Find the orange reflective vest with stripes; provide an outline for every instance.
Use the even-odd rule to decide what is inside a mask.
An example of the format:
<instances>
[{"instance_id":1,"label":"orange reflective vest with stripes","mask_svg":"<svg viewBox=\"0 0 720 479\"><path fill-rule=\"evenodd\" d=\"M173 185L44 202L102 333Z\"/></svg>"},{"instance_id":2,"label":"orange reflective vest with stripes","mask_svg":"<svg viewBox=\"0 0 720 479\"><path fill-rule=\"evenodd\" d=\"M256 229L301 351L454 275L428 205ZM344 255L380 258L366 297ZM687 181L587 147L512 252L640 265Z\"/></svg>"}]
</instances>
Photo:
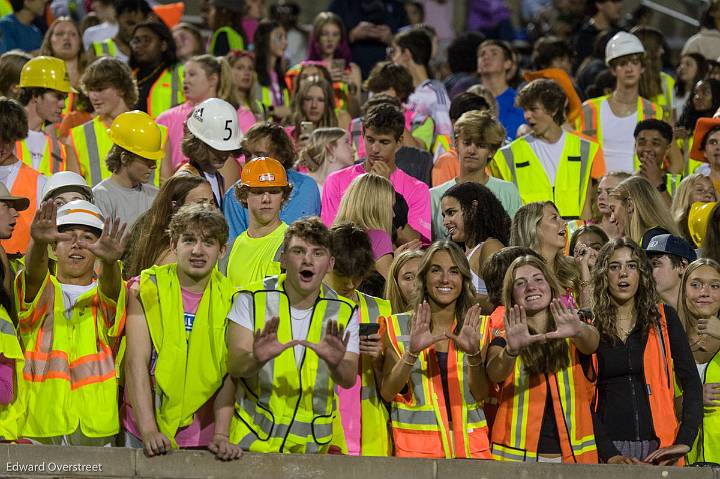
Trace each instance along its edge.
<instances>
[{"instance_id":1,"label":"orange reflective vest with stripes","mask_svg":"<svg viewBox=\"0 0 720 479\"><path fill-rule=\"evenodd\" d=\"M643 369L653 424L653 429L658 440L660 449L674 444L680 426L675 415L674 397L675 393L674 384L674 369L668 329L663 305L658 305L660 316L658 323L649 330L644 352ZM597 358L594 354L593 359L596 371L599 371ZM597 412L598 402L596 397L595 406Z\"/></svg>"},{"instance_id":2,"label":"orange reflective vest with stripes","mask_svg":"<svg viewBox=\"0 0 720 479\"><path fill-rule=\"evenodd\" d=\"M235 411L230 427L229 436L230 442L252 452L313 453L327 453L333 439L333 426L336 416L336 394L328 366L310 349L306 347L299 367L296 361L294 348L288 348L278 356L267 362L254 376L238 380L234 407ZM251 284L238 294L247 298L253 310L254 330L263 329L265 322L274 317L279 317L277 336L281 344L293 340L289 299L283 288L285 275L279 275ZM353 302L336 294L332 289L322 284L320 293L313 308L306 340L313 343L319 343L330 320L334 320L345 328L352 317L355 307Z\"/></svg>"},{"instance_id":3,"label":"orange reflective vest with stripes","mask_svg":"<svg viewBox=\"0 0 720 479\"><path fill-rule=\"evenodd\" d=\"M395 455L401 457L452 458L470 458L491 459L488 437L488 431L482 404L473 396L469 386L470 369L467 357L460 351L455 349L454 342L448 341L447 373L450 403L449 409L446 404L439 364L434 346L422 351L411 371L406 392L397 394L391 403L391 417L392 431L395 443ZM391 316L387 323L387 335L394 350L401 358L409 345L412 314L403 313ZM481 330L487 327L482 323Z\"/></svg>"},{"instance_id":4,"label":"orange reflective vest with stripes","mask_svg":"<svg viewBox=\"0 0 720 479\"><path fill-rule=\"evenodd\" d=\"M578 116L575 126L578 132L596 141L601 145L603 144L603 138L602 123L600 120L600 110L602 102L609 99L609 95L586 100L582 106L582 113ZM653 118L661 120L665 117L663 108L642 97L638 96L637 105L637 122L644 120ZM641 165L637 156L635 154L634 166L634 170L638 170Z\"/></svg>"},{"instance_id":5,"label":"orange reflective vest with stripes","mask_svg":"<svg viewBox=\"0 0 720 479\"><path fill-rule=\"evenodd\" d=\"M55 136L45 134L46 140L41 161L36 168L33 164L32 155L27 145L27 139L16 141L15 154L17 158L30 167L35 168L41 173L48 176L58 172L66 170L67 155L65 145L61 144Z\"/></svg>"},{"instance_id":6,"label":"orange reflective vest with stripes","mask_svg":"<svg viewBox=\"0 0 720 479\"><path fill-rule=\"evenodd\" d=\"M569 366L552 374L530 374L525 371L521 355L516 359L513 371L500 386L498 410L493 424L492 437L492 457L496 460L518 462L538 462L538 446L548 392L551 396L561 450L563 463L577 463L594 464L599 462L591 414L592 389L581 364L577 359L578 353L572 341L567 340L569 352Z\"/></svg>"},{"instance_id":7,"label":"orange reflective vest with stripes","mask_svg":"<svg viewBox=\"0 0 720 479\"><path fill-rule=\"evenodd\" d=\"M24 163L20 163L19 170L10 190L11 195L15 196L28 198L30 202L29 206L26 210L19 212L11 238L0 241L1 245L8 254L25 254L30 240L30 229L37 207L37 200L38 194L44 184L44 178L40 173Z\"/></svg>"},{"instance_id":8,"label":"orange reflective vest with stripes","mask_svg":"<svg viewBox=\"0 0 720 479\"><path fill-rule=\"evenodd\" d=\"M543 165L532 149L527 137L520 137L498 151L493 158L494 166L502 179L512 182L518 188L523 204L541 201L554 201L561 216L565 218L577 218L581 216L586 200L588 188L594 163L603 162L601 149L597 143L572 132L565 132L565 140L562 156L559 160L554 186L550 182ZM542 141L533 137L530 141Z\"/></svg>"},{"instance_id":9,"label":"orange reflective vest with stripes","mask_svg":"<svg viewBox=\"0 0 720 479\"><path fill-rule=\"evenodd\" d=\"M23 355L14 324L7 311L3 306L0 306L0 354L7 360L13 360L15 367L15 375L22 372L23 364ZM24 412L22 408L22 402L19 398L21 393L20 389L23 385L22 380L16 380L14 387L14 399L8 404L4 405L0 405L0 440L14 440L18 438L18 432L24 417Z\"/></svg>"},{"instance_id":10,"label":"orange reflective vest with stripes","mask_svg":"<svg viewBox=\"0 0 720 479\"><path fill-rule=\"evenodd\" d=\"M20 335L25 348L25 362L23 371L26 418L21 434L28 437L54 437L71 434L79 429L87 437L106 437L116 435L119 430L118 407L118 393L115 364L112 351L123 332L125 321L125 283L121 284L119 300L115 302L103 296L97 285L79 296L71 309L66 308L60 284L55 276L47 274L37 295L28 301L25 297L25 270L16 276L15 289Z\"/></svg>"},{"instance_id":11,"label":"orange reflective vest with stripes","mask_svg":"<svg viewBox=\"0 0 720 479\"><path fill-rule=\"evenodd\" d=\"M164 69L163 71L151 87L147 97L147 113L155 120L161 113L185 102L183 90L183 78L184 66L179 63L172 67Z\"/></svg>"}]
</instances>

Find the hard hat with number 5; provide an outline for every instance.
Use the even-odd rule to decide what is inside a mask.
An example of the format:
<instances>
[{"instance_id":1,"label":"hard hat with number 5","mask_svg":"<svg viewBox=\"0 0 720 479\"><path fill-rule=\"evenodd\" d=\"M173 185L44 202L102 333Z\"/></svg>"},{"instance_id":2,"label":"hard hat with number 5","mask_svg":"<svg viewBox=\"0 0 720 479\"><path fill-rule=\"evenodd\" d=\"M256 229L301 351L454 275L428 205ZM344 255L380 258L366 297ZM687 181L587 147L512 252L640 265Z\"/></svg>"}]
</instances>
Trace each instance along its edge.
<instances>
[{"instance_id":1,"label":"hard hat with number 5","mask_svg":"<svg viewBox=\"0 0 720 479\"><path fill-rule=\"evenodd\" d=\"M640 40L634 35L623 31L619 32L610 39L606 46L605 63L609 66L611 61L617 58L628 55L637 54L644 54L645 50Z\"/></svg>"},{"instance_id":2,"label":"hard hat with number 5","mask_svg":"<svg viewBox=\"0 0 720 479\"><path fill-rule=\"evenodd\" d=\"M219 151L231 151L240 149L243 136L240 131L237 111L232 105L225 101L217 98L210 98L195 106L186 123L189 131L206 144Z\"/></svg>"}]
</instances>

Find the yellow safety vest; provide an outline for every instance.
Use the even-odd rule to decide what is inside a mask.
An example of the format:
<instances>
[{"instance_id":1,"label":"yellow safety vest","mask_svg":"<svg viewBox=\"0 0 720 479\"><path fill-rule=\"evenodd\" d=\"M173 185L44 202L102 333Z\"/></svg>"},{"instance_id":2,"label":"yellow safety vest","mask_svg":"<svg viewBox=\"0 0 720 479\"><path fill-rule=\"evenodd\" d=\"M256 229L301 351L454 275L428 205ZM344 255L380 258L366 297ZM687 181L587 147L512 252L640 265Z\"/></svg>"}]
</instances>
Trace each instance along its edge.
<instances>
[{"instance_id":1,"label":"yellow safety vest","mask_svg":"<svg viewBox=\"0 0 720 479\"><path fill-rule=\"evenodd\" d=\"M45 175L49 176L57 172L65 171L67 155L65 146L58 142L57 138L53 136L45 134L46 140L42 158L36 170ZM35 170L32 160L32 155L27 145L27 139L16 141L15 153L18 159Z\"/></svg>"},{"instance_id":2,"label":"yellow safety vest","mask_svg":"<svg viewBox=\"0 0 720 479\"><path fill-rule=\"evenodd\" d=\"M289 348L275 358L267 362L254 377L239 379L235 402L235 414L230 425L230 442L252 452L315 453L326 453L333 439L333 422L336 416L336 395L328 367L311 349L307 348L299 368L296 364L294 348ZM275 316L279 317L278 340L283 343L292 340L290 304L283 287L285 275L279 275L251 285L239 294L251 295L254 311L254 330L262 329L266 321ZM320 342L328 322L335 319L340 325L347 326L355 307L353 302L340 296L323 284L313 309L307 340L314 343Z\"/></svg>"},{"instance_id":3,"label":"yellow safety vest","mask_svg":"<svg viewBox=\"0 0 720 479\"><path fill-rule=\"evenodd\" d=\"M692 449L688 454L688 463L701 462L720 462L720 407L704 406L704 412L701 424L699 428L697 437ZM720 352L719 350L708 363L704 373L701 377L703 384L714 383L720 383Z\"/></svg>"},{"instance_id":4,"label":"yellow safety vest","mask_svg":"<svg viewBox=\"0 0 720 479\"><path fill-rule=\"evenodd\" d=\"M147 113L154 119L158 117L161 113L185 102L183 90L183 78L184 66L179 63L172 68L166 68L154 83L148 94L147 101Z\"/></svg>"},{"instance_id":5,"label":"yellow safety vest","mask_svg":"<svg viewBox=\"0 0 720 479\"><path fill-rule=\"evenodd\" d=\"M662 92L651 99L653 103L663 108L664 115L663 119L667 122L672 109L674 98L674 93L675 81L671 76L664 72L660 72Z\"/></svg>"},{"instance_id":6,"label":"yellow safety vest","mask_svg":"<svg viewBox=\"0 0 720 479\"><path fill-rule=\"evenodd\" d=\"M408 383L409 392L397 394L391 403L391 417L396 456L440 458L490 458L488 431L482 402L475 399L470 390L467 378L471 374L467 359L462 351L456 350L451 340L448 345L448 391L451 403L450 407L446 408L439 368L433 347L422 351L411 371ZM388 323L388 337L395 352L402 357L410 342L411 312L392 315ZM486 317L484 316L480 331L486 331ZM449 418L447 408L452 412ZM450 422L454 425L451 431Z\"/></svg>"},{"instance_id":7,"label":"yellow safety vest","mask_svg":"<svg viewBox=\"0 0 720 479\"><path fill-rule=\"evenodd\" d=\"M25 361L23 375L25 390L26 420L20 435L30 437L54 437L74 433L79 427L86 437L109 437L119 432L117 379L113 351L118 344L125 325L125 282L121 284L119 297L117 303L103 296L97 285L87 292L79 296L71 310L66 311L60 284L54 275L47 274L40 290L31 303L26 303L24 297L25 273L21 270L16 279L15 289L20 336L25 347Z\"/></svg>"},{"instance_id":8,"label":"yellow safety vest","mask_svg":"<svg viewBox=\"0 0 720 479\"><path fill-rule=\"evenodd\" d=\"M110 177L112 173L107 167L105 160L113 144L107 132L109 126L102 121L98 115L94 119L71 129L69 135L71 143L77 158L83 175L90 186L93 187L105 179Z\"/></svg>"},{"instance_id":9,"label":"yellow safety vest","mask_svg":"<svg viewBox=\"0 0 720 479\"><path fill-rule=\"evenodd\" d=\"M513 182L518 189L523 203L526 204L539 201L553 201L564 218L577 218L581 216L591 175L592 166L600 150L599 144L571 132L566 132L563 152L559 162L554 187L550 183L544 168L525 137L520 137L498 151L494 156L493 161L502 179Z\"/></svg>"},{"instance_id":10,"label":"yellow safety vest","mask_svg":"<svg viewBox=\"0 0 720 479\"><path fill-rule=\"evenodd\" d=\"M0 306L0 353L6 358L15 361L15 373L17 380L15 380L15 396L13 402L7 405L0 405L0 440L14 440L18 438L18 432L24 417L24 413L21 398L21 389L23 386L23 381L21 380L23 364L23 353L18 339L16 330L8 313L4 307Z\"/></svg>"},{"instance_id":11,"label":"yellow safety vest","mask_svg":"<svg viewBox=\"0 0 720 479\"><path fill-rule=\"evenodd\" d=\"M270 87L264 86L260 86L259 90L261 95L259 99L260 103L266 108L273 106L279 106L273 104L273 99ZM282 105L290 105L290 98L289 93L287 89L282 89L283 97L283 101Z\"/></svg>"},{"instance_id":12,"label":"yellow safety vest","mask_svg":"<svg viewBox=\"0 0 720 479\"><path fill-rule=\"evenodd\" d=\"M360 355L361 389L361 456L389 456L392 452L392 444L388 432L389 413L379 394L371 359L365 356ZM386 300L365 294L358 291L358 307L360 323L378 323L381 316L388 320L392 314L390 302ZM337 422L341 423L339 414Z\"/></svg>"},{"instance_id":13,"label":"yellow safety vest","mask_svg":"<svg viewBox=\"0 0 720 479\"><path fill-rule=\"evenodd\" d=\"M0 17L8 15L13 13L13 9L11 4L9 0L0 0Z\"/></svg>"},{"instance_id":14,"label":"yellow safety vest","mask_svg":"<svg viewBox=\"0 0 720 479\"><path fill-rule=\"evenodd\" d=\"M93 42L92 45L95 55L98 57L104 56L117 57L119 49L112 38L99 42Z\"/></svg>"},{"instance_id":15,"label":"yellow safety vest","mask_svg":"<svg viewBox=\"0 0 720 479\"><path fill-rule=\"evenodd\" d=\"M208 52L213 55L216 55L215 50L217 39L221 33L225 33L226 35L230 51L240 51L245 50L243 38L236 30L229 26L225 26L216 30L213 34Z\"/></svg>"},{"instance_id":16,"label":"yellow safety vest","mask_svg":"<svg viewBox=\"0 0 720 479\"><path fill-rule=\"evenodd\" d=\"M230 310L235 289L228 279L216 270L212 271L211 276L198 306L191 332L186 340L182 294L177 274L177 263L154 266L143 271L140 277L140 296L154 348L157 352L157 360L155 364L155 417L160 431L177 447L175 436L178 429L191 424L195 414L213 395L221 387L227 371L227 353L226 338L227 314Z\"/></svg>"}]
</instances>

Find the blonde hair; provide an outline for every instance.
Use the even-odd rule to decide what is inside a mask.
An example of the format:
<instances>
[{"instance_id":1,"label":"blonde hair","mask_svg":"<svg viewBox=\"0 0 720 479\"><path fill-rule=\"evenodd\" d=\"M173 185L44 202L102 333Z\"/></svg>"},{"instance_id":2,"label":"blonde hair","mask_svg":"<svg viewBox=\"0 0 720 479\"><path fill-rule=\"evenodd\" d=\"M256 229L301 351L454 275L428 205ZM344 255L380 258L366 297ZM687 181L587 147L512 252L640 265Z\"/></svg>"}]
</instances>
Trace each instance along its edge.
<instances>
[{"instance_id":1,"label":"blonde hair","mask_svg":"<svg viewBox=\"0 0 720 479\"><path fill-rule=\"evenodd\" d=\"M328 146L337 146L337 141L341 139L346 133L344 129L336 127L330 127L326 128L319 128L314 130L308 143L300 152L298 164L306 168L311 172L317 171L325 162L329 153Z\"/></svg>"},{"instance_id":2,"label":"blonde hair","mask_svg":"<svg viewBox=\"0 0 720 479\"><path fill-rule=\"evenodd\" d=\"M565 339L553 340L542 343L536 343L521 350L520 352L525 370L531 374L553 373L562 369L569 365L568 345ZM516 258L511 264L504 276L502 297L504 305L509 309L517 304L513 297L513 288L516 271L521 267L527 265L538 269L543 275L550 286L552 299L558 298L562 293L561 286L545 261L535 256L527 255ZM548 305L546 332L555 330L556 326L553 316L549 311ZM528 324L528 329L531 334L540 333Z\"/></svg>"},{"instance_id":3,"label":"blonde hair","mask_svg":"<svg viewBox=\"0 0 720 479\"><path fill-rule=\"evenodd\" d=\"M526 247L539 252L541 247L540 240L537 232L538 226L543 217L543 210L546 205L551 205L557 212L557 208L552 201L530 203L523 206L518 210L512 220L510 240L510 245ZM552 267L559 282L563 288L574 289L577 285L579 278L578 272L573 260L565 256L561 249L554 258Z\"/></svg>"},{"instance_id":4,"label":"blonde hair","mask_svg":"<svg viewBox=\"0 0 720 479\"><path fill-rule=\"evenodd\" d=\"M691 274L702 267L708 266L714 269L720 275L720 263L710 258L701 258L691 263L686 269L681 280L680 297L677 310L680 321L687 334L689 340L697 336L697 319L691 312L687 304L687 296L686 291L687 283Z\"/></svg>"},{"instance_id":5,"label":"blonde hair","mask_svg":"<svg viewBox=\"0 0 720 479\"><path fill-rule=\"evenodd\" d=\"M639 245L642 241L643 236L650 228L660 227L677 236L682 236L668 209L662 206L664 201L655 187L643 177L633 176L621 182L608 196L621 200L626 206L631 200L634 207L625 233Z\"/></svg>"},{"instance_id":6,"label":"blonde hair","mask_svg":"<svg viewBox=\"0 0 720 479\"><path fill-rule=\"evenodd\" d=\"M233 94L232 81L230 67L226 59L222 57L218 57L208 54L202 54L190 58L187 62L193 62L198 64L205 73L208 78L215 74L218 78L215 97L227 101L237 108L239 106L236 101Z\"/></svg>"},{"instance_id":7,"label":"blonde hair","mask_svg":"<svg viewBox=\"0 0 720 479\"><path fill-rule=\"evenodd\" d=\"M505 128L496 120L493 115L486 111L470 111L463 114L456 122L454 128L454 133L456 140L460 138L470 141L477 145L486 145L488 149L493 152L501 147L506 136Z\"/></svg>"},{"instance_id":8,"label":"blonde hair","mask_svg":"<svg viewBox=\"0 0 720 479\"><path fill-rule=\"evenodd\" d=\"M395 194L395 190L388 179L373 173L365 173L355 178L349 185L342 198L333 226L349 223L354 223L366 230L376 229L386 231L389 235L392 231L393 205Z\"/></svg>"},{"instance_id":9,"label":"blonde hair","mask_svg":"<svg viewBox=\"0 0 720 479\"><path fill-rule=\"evenodd\" d=\"M671 214L678 228L686 239L692 240L688 228L687 221L690 208L693 202L692 198L695 186L699 181L706 180L712 184L710 178L698 173L693 173L683 179L679 185L672 199Z\"/></svg>"},{"instance_id":10,"label":"blonde hair","mask_svg":"<svg viewBox=\"0 0 720 479\"><path fill-rule=\"evenodd\" d=\"M259 88L257 79L257 75L255 71L255 64L254 55L252 52L240 51L235 51L231 50L226 56L225 59L231 69L241 58L247 58L250 60L253 70L252 79L252 83L249 90L245 94L246 97L245 104L243 105L243 100L240 99L234 85L231 88L231 103L238 106L245 106L253 113L256 115L260 115L263 113L260 104L257 100L259 96ZM232 74L230 78L232 84Z\"/></svg>"},{"instance_id":11,"label":"blonde hair","mask_svg":"<svg viewBox=\"0 0 720 479\"><path fill-rule=\"evenodd\" d=\"M419 249L414 251L405 251L394 257L393 261L390 267L388 277L385 284L384 297L390 302L393 314L396 314L408 311L413 308L411 301L415 298L403 298L398 281L398 276L401 270L411 259L422 258L424 252Z\"/></svg>"}]
</instances>

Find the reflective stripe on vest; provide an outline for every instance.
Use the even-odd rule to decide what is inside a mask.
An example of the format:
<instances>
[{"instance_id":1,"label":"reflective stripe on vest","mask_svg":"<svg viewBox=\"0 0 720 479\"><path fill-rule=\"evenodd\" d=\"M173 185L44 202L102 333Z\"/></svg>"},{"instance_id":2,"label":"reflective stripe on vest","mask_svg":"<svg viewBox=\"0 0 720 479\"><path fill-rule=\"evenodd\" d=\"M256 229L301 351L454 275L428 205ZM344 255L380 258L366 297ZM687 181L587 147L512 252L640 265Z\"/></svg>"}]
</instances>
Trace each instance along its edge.
<instances>
[{"instance_id":1,"label":"reflective stripe on vest","mask_svg":"<svg viewBox=\"0 0 720 479\"><path fill-rule=\"evenodd\" d=\"M534 462L538 460L537 448L540 431L540 426L545 409L546 394L551 395L563 458L563 462L597 463L597 449L593 431L587 383L582 367L575 359L575 349L568 340L569 366L553 374L546 375L551 388L547 388L544 374L532 375L526 372L522 358L517 359L512 373L501 386L500 401L492 436L492 459L519 462ZM575 384L579 380L584 384Z\"/></svg>"},{"instance_id":2,"label":"reflective stripe on vest","mask_svg":"<svg viewBox=\"0 0 720 479\"><path fill-rule=\"evenodd\" d=\"M18 215L12 236L8 239L0 241L2 246L9 255L18 253L23 254L26 252L30 239L30 227L37 208L38 186L38 182L41 175L40 173L24 163L21 163L16 177L10 189L11 196L25 197L29 199L29 205L26 210L18 212Z\"/></svg>"},{"instance_id":3,"label":"reflective stripe on vest","mask_svg":"<svg viewBox=\"0 0 720 479\"><path fill-rule=\"evenodd\" d=\"M263 366L254 377L242 379L236 388L235 411L230 430L231 441L250 451L267 452L313 453L326 451L332 439L336 400L333 383L327 366L311 349L306 349L299 369L295 361L294 348L289 348ZM292 339L290 305L282 285L284 275L266 278L263 282L254 283L240 294L250 294L254 311L254 329L262 329L266 319L279 316L278 341L285 342ZM337 320L340 325L346 326L354 311L354 304L338 296L324 284L313 308L307 341L319 343L328 321Z\"/></svg>"},{"instance_id":4,"label":"reflective stripe on vest","mask_svg":"<svg viewBox=\"0 0 720 479\"><path fill-rule=\"evenodd\" d=\"M66 169L66 153L65 146L59 143L56 137L51 135L45 134L45 144L42 157L36 169L41 173L47 176ZM27 165L35 169L32 158L32 154L27 145L27 139L16 141L15 153L18 158Z\"/></svg>"},{"instance_id":5,"label":"reflective stripe on vest","mask_svg":"<svg viewBox=\"0 0 720 479\"><path fill-rule=\"evenodd\" d=\"M79 426L84 435L90 437L105 437L115 435L119 430L116 371L111 348L122 334L125 316L125 283L121 284L117 305L101 299L97 286L79 296L71 310L66 310L60 284L54 276L47 275L32 305L18 313L20 334L25 346L25 363L23 373L27 394L28 412L22 435L33 437L50 437L73 433ZM24 300L24 273L20 273L16 280L16 289L20 305Z\"/></svg>"},{"instance_id":6,"label":"reflective stripe on vest","mask_svg":"<svg viewBox=\"0 0 720 479\"><path fill-rule=\"evenodd\" d=\"M86 180L91 187L95 186L103 180L110 177L111 173L107 167L105 159L113 144L107 132L108 126L97 116L92 120L70 130L70 138L83 174Z\"/></svg>"},{"instance_id":7,"label":"reflective stripe on vest","mask_svg":"<svg viewBox=\"0 0 720 479\"><path fill-rule=\"evenodd\" d=\"M185 101L182 89L182 77L184 69L183 64L178 64L171 68L166 68L160 75L151 87L147 97L147 113L154 119L158 117L163 112L184 102Z\"/></svg>"},{"instance_id":8,"label":"reflective stripe on vest","mask_svg":"<svg viewBox=\"0 0 720 479\"><path fill-rule=\"evenodd\" d=\"M558 165L555 182L555 186L551 186L544 168L525 137L521 137L499 150L494 158L494 162L504 180L513 182L518 189L524 204L540 201L553 201L564 218L577 218L582 214L593 163L599 149L597 144L570 132L566 132L563 153Z\"/></svg>"},{"instance_id":9,"label":"reflective stripe on vest","mask_svg":"<svg viewBox=\"0 0 720 479\"><path fill-rule=\"evenodd\" d=\"M118 50L116 45L113 39L108 39L101 42L95 42L92 44L96 57L104 56L117 57Z\"/></svg>"},{"instance_id":10,"label":"reflective stripe on vest","mask_svg":"<svg viewBox=\"0 0 720 479\"><path fill-rule=\"evenodd\" d=\"M460 458L490 458L486 421L481 402L476 400L469 388L470 368L466 357L461 351L457 351L452 340L448 346L448 382L451 418L448 416L434 347L421 352L410 373L408 384L412 386L412 398L399 394L391 401L391 421L397 456ZM387 323L389 339L396 353L402 357L410 342L411 314L403 313L391 316ZM483 332L487 326L484 322L480 327ZM453 431L449 425L451 421L453 425Z\"/></svg>"},{"instance_id":11,"label":"reflective stripe on vest","mask_svg":"<svg viewBox=\"0 0 720 479\"><path fill-rule=\"evenodd\" d=\"M361 384L361 456L389 456L392 449L387 429L387 424L389 417L387 410L377 391L378 387L375 378L374 370L371 359L365 355L361 355L360 360ZM381 316L385 321L392 315L390 301L357 292L359 303L360 323L379 323Z\"/></svg>"},{"instance_id":12,"label":"reflective stripe on vest","mask_svg":"<svg viewBox=\"0 0 720 479\"><path fill-rule=\"evenodd\" d=\"M701 462L712 462L716 463L720 462L720 407L715 407L706 405L696 441L692 449L688 455L688 463ZM716 352L708 363L701 378L704 385L712 383L720 383L720 351Z\"/></svg>"}]
</instances>

